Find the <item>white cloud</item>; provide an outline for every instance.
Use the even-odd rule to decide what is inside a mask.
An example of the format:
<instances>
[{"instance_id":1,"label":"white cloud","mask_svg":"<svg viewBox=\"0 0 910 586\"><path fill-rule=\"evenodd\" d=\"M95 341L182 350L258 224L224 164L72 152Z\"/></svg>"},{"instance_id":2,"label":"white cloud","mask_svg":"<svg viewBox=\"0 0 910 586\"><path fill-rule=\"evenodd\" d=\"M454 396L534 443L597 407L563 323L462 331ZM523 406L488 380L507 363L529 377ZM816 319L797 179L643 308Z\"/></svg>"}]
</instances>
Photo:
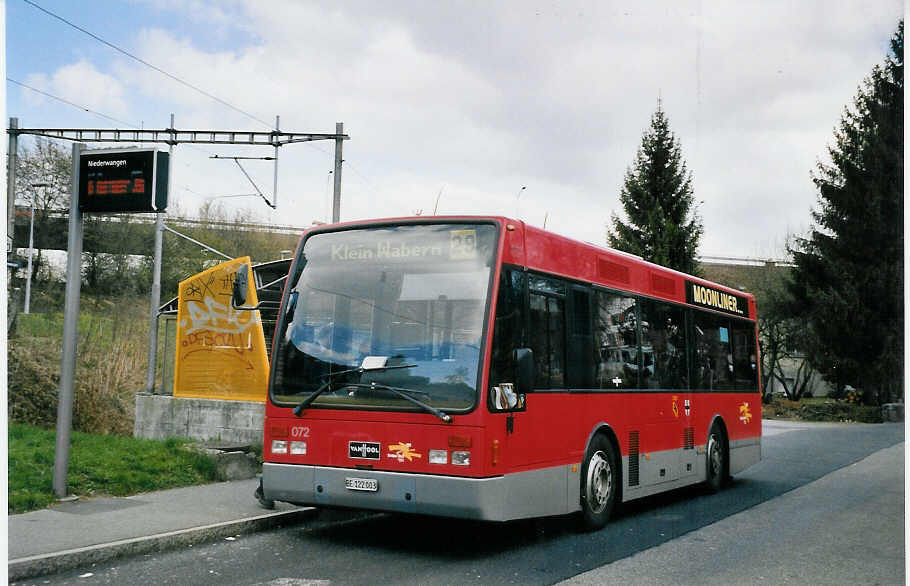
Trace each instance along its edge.
<instances>
[{"instance_id":1,"label":"white cloud","mask_svg":"<svg viewBox=\"0 0 910 586\"><path fill-rule=\"evenodd\" d=\"M29 75L26 79L26 84L49 94L63 98L77 105L114 117L125 117L129 110L124 95L124 87L118 79L100 71L92 64L84 60L64 66L49 74L37 73ZM50 98L28 91L24 91L25 99L31 103L42 104Z\"/></svg>"}]
</instances>

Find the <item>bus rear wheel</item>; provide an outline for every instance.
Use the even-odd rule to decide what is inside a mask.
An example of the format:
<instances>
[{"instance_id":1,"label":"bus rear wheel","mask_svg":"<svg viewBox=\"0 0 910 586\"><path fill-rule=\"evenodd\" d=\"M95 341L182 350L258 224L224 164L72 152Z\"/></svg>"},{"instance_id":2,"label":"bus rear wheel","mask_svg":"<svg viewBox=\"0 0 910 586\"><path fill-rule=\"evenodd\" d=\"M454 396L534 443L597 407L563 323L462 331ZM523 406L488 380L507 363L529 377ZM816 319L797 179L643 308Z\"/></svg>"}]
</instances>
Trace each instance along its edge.
<instances>
[{"instance_id":1,"label":"bus rear wheel","mask_svg":"<svg viewBox=\"0 0 910 586\"><path fill-rule=\"evenodd\" d=\"M590 530L596 530L606 526L615 504L619 480L618 468L614 449L610 441L602 435L598 435L593 440L588 450L582 470L581 487L581 503L583 528Z\"/></svg>"},{"instance_id":2,"label":"bus rear wheel","mask_svg":"<svg viewBox=\"0 0 910 586\"><path fill-rule=\"evenodd\" d=\"M726 478L727 462L727 452L725 439L719 425L714 424L709 433L706 446L707 464L707 473L706 484L710 492L718 492L723 486Z\"/></svg>"}]
</instances>

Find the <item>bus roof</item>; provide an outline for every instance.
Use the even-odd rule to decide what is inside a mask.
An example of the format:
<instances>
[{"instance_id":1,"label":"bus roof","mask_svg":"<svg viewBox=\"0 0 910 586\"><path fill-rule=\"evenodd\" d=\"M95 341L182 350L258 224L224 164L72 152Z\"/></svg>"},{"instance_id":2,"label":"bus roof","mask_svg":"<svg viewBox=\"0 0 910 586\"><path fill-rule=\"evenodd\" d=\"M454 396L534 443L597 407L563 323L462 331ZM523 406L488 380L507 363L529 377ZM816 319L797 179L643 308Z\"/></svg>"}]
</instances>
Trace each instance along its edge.
<instances>
[{"instance_id":1,"label":"bus roof","mask_svg":"<svg viewBox=\"0 0 910 586\"><path fill-rule=\"evenodd\" d=\"M755 319L755 302L752 294L652 263L634 255L599 245L583 242L530 225L520 220L502 216L411 216L350 221L336 224L326 224L307 229L304 234L377 225L409 223L433 223L477 221L498 223L503 228L501 254L502 262L521 266L574 280L661 299ZM727 298L737 298L747 307L747 311L728 311L730 304L736 309L736 302ZM698 302L708 298L708 305Z\"/></svg>"}]
</instances>

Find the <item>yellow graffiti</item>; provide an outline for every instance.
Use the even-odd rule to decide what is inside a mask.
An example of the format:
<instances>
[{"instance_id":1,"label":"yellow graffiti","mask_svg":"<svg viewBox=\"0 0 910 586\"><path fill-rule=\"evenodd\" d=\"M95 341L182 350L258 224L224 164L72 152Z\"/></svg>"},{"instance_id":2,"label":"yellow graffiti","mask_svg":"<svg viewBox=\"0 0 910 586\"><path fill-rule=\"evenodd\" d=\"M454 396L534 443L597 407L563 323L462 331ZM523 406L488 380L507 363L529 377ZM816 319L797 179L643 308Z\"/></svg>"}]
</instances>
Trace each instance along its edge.
<instances>
[{"instance_id":1,"label":"yellow graffiti","mask_svg":"<svg viewBox=\"0 0 910 586\"><path fill-rule=\"evenodd\" d=\"M748 424L751 420L752 416L748 402L745 402L739 406L739 411L740 415L739 418L744 424Z\"/></svg>"},{"instance_id":2,"label":"yellow graffiti","mask_svg":"<svg viewBox=\"0 0 910 586\"><path fill-rule=\"evenodd\" d=\"M406 443L400 442L397 444L387 446L390 452L387 457L396 459L400 462L403 462L406 458L409 462L416 458L421 458L422 455L412 450L411 443Z\"/></svg>"},{"instance_id":3,"label":"yellow graffiti","mask_svg":"<svg viewBox=\"0 0 910 586\"><path fill-rule=\"evenodd\" d=\"M179 284L178 312L173 396L198 398L264 401L267 392L268 360L259 312L235 310L230 305L234 276L241 265L250 262L248 256L223 263L189 278ZM257 304L255 287L250 279L247 297L249 304Z\"/></svg>"},{"instance_id":4,"label":"yellow graffiti","mask_svg":"<svg viewBox=\"0 0 910 586\"><path fill-rule=\"evenodd\" d=\"M678 396L672 396L672 410L675 418L678 418L679 416L678 400Z\"/></svg>"}]
</instances>

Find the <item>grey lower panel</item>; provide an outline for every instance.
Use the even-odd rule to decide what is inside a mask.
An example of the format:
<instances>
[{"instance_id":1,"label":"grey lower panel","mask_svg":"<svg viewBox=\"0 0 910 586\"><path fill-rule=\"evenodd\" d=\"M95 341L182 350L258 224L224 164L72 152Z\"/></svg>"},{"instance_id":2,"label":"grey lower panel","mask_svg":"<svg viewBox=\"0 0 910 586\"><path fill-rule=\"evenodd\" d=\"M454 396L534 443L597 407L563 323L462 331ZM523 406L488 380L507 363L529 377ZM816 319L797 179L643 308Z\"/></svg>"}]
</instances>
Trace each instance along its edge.
<instances>
[{"instance_id":1,"label":"grey lower panel","mask_svg":"<svg viewBox=\"0 0 910 586\"><path fill-rule=\"evenodd\" d=\"M624 484L623 502L629 501L702 482L707 479L707 464L706 447L702 444L688 450L680 449L639 455L639 471L640 485L629 486L629 457L623 457ZM730 441L729 452L729 473L733 475L760 461L761 457L760 437ZM664 477L659 474L661 470L666 470Z\"/></svg>"},{"instance_id":2,"label":"grey lower panel","mask_svg":"<svg viewBox=\"0 0 910 586\"><path fill-rule=\"evenodd\" d=\"M481 479L282 464L263 463L263 480L264 498L301 504L403 512L495 521L566 514L580 509L580 491L578 465L573 473L571 465L560 466ZM352 490L345 487L346 477L377 480L378 490L374 492Z\"/></svg>"},{"instance_id":3,"label":"grey lower panel","mask_svg":"<svg viewBox=\"0 0 910 586\"><path fill-rule=\"evenodd\" d=\"M705 473L704 451L699 452L695 449L684 450L680 449L655 452L638 455L639 461L639 484L633 486L629 484L629 457L624 456L622 465L624 470L622 501L626 502L704 481Z\"/></svg>"},{"instance_id":4,"label":"grey lower panel","mask_svg":"<svg viewBox=\"0 0 910 586\"><path fill-rule=\"evenodd\" d=\"M730 443L730 460L729 469L731 475L738 473L750 466L757 463L761 460L761 437L735 441Z\"/></svg>"}]
</instances>

